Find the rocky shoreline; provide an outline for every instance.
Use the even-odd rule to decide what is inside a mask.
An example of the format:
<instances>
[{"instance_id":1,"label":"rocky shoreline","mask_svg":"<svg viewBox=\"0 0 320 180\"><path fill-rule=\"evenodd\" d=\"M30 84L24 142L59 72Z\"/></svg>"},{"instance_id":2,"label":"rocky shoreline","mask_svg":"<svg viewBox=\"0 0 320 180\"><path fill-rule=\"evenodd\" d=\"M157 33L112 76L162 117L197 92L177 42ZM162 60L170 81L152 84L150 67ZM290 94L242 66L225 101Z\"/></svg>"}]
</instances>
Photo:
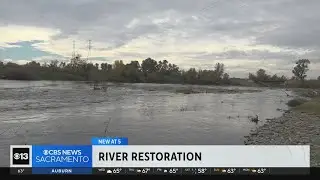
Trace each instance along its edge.
<instances>
[{"instance_id":1,"label":"rocky shoreline","mask_svg":"<svg viewBox=\"0 0 320 180\"><path fill-rule=\"evenodd\" d=\"M312 167L320 167L320 115L315 114L291 111L287 111L281 117L268 120L265 124L259 127L255 130L251 132L249 136L245 136L246 139L245 142L246 145L306 145L311 144L311 157L310 162Z\"/></svg>"}]
</instances>

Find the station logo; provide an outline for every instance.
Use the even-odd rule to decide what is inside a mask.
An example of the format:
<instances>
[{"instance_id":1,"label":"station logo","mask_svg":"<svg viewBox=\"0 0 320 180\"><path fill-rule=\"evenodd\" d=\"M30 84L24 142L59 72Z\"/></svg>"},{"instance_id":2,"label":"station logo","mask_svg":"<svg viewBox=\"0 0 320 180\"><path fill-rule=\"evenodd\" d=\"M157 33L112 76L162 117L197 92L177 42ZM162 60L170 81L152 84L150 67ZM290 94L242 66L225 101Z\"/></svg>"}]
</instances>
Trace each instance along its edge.
<instances>
[{"instance_id":1,"label":"station logo","mask_svg":"<svg viewBox=\"0 0 320 180\"><path fill-rule=\"evenodd\" d=\"M31 146L27 145L11 145L10 148L10 167L31 167L32 165L31 161L32 159L32 151Z\"/></svg>"},{"instance_id":2,"label":"station logo","mask_svg":"<svg viewBox=\"0 0 320 180\"><path fill-rule=\"evenodd\" d=\"M12 158L13 165L29 165L30 149L28 148L13 148L12 151L13 155L12 157L13 159Z\"/></svg>"}]
</instances>

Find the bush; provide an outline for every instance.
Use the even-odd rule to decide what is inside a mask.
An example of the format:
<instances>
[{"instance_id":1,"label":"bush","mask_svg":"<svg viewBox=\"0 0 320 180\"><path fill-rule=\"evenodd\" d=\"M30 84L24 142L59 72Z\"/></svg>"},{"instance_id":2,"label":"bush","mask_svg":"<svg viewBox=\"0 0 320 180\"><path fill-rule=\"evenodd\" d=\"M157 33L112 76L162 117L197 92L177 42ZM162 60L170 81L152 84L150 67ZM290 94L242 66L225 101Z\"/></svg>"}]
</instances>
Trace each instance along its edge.
<instances>
[{"instance_id":1,"label":"bush","mask_svg":"<svg viewBox=\"0 0 320 180\"><path fill-rule=\"evenodd\" d=\"M177 88L176 93L191 94L200 93L198 91L194 91L193 89L178 89Z\"/></svg>"},{"instance_id":2,"label":"bush","mask_svg":"<svg viewBox=\"0 0 320 180\"><path fill-rule=\"evenodd\" d=\"M36 80L38 79L36 75L31 71L30 71L23 69L19 68L15 68L13 69L8 69L8 70L4 72L3 76L7 78L5 79L14 80Z\"/></svg>"},{"instance_id":3,"label":"bush","mask_svg":"<svg viewBox=\"0 0 320 180\"><path fill-rule=\"evenodd\" d=\"M291 99L293 100L289 100L287 103L288 106L291 107L296 107L308 101L304 99Z\"/></svg>"}]
</instances>

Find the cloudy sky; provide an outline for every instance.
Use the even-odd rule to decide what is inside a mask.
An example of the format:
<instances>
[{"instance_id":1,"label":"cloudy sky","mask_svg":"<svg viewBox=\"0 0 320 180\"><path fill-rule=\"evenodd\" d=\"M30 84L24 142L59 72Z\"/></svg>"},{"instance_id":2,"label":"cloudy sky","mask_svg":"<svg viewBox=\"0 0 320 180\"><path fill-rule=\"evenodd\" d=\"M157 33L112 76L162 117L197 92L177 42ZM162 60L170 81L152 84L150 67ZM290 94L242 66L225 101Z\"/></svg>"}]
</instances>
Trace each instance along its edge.
<instances>
[{"instance_id":1,"label":"cloudy sky","mask_svg":"<svg viewBox=\"0 0 320 180\"><path fill-rule=\"evenodd\" d=\"M141 60L151 57L157 60L167 60L183 68L196 67L194 68L211 69L216 62L223 62L231 76L244 77L260 68L264 68L269 72L291 76L291 70L296 59L303 58L309 58L312 64L308 73L309 77L320 77L320 0L314 0L174 0L0 0L0 59L20 63L32 60L44 62L53 59L67 60L71 57L73 48L73 41L75 41L76 51L86 57L88 56L88 40L92 40L92 46L89 58L93 62L111 62L121 59L127 62L134 60Z\"/></svg>"}]
</instances>

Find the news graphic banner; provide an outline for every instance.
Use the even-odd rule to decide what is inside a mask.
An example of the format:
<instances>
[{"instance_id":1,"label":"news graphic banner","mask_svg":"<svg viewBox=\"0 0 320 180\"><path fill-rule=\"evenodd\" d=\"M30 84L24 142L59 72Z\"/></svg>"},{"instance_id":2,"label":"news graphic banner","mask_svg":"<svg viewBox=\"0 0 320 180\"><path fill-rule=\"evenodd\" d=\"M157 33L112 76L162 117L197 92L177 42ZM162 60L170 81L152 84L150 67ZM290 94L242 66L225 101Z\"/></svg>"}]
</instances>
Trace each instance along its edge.
<instances>
[{"instance_id":1,"label":"news graphic banner","mask_svg":"<svg viewBox=\"0 0 320 180\"><path fill-rule=\"evenodd\" d=\"M132 145L128 146L92 146L92 163L93 167L310 167L310 150L309 146L266 146L216 145L145 145Z\"/></svg>"},{"instance_id":2,"label":"news graphic banner","mask_svg":"<svg viewBox=\"0 0 320 180\"><path fill-rule=\"evenodd\" d=\"M264 173L271 172L270 168L310 168L310 146L254 146L228 145L224 146L220 145L128 145L128 138L116 137L96 137L91 139L91 145L12 145L10 148L10 166L13 174L123 174L134 174L147 173L164 174L168 173L173 174L193 173L200 174L235 173L262 172Z\"/></svg>"}]
</instances>

